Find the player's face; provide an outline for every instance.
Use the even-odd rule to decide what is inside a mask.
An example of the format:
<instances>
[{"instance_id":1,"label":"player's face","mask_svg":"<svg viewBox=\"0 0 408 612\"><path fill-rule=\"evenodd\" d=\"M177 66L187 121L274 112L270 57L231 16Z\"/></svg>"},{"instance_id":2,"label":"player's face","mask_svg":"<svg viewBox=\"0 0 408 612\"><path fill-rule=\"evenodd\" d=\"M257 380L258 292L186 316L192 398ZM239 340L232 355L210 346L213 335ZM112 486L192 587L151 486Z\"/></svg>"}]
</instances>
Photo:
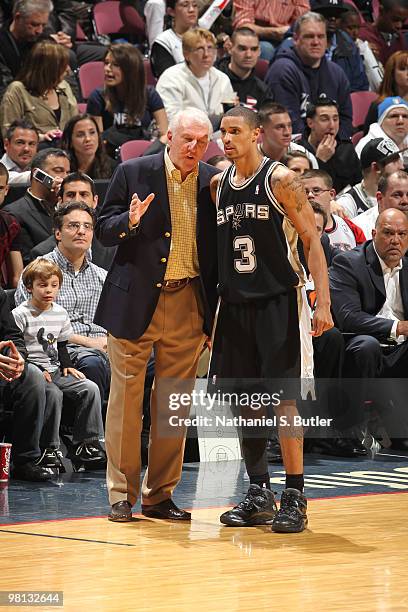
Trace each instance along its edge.
<instances>
[{"instance_id":1,"label":"player's face","mask_svg":"<svg viewBox=\"0 0 408 612\"><path fill-rule=\"evenodd\" d=\"M339 114L337 108L334 106L323 106L316 109L315 117L307 119L308 125L315 139L319 142L322 140L325 135L329 135L336 136L339 129Z\"/></svg>"},{"instance_id":2,"label":"player's face","mask_svg":"<svg viewBox=\"0 0 408 612\"><path fill-rule=\"evenodd\" d=\"M263 140L274 147L278 147L287 148L291 142L292 132L292 123L288 113L278 113L269 116L262 127Z\"/></svg>"},{"instance_id":3,"label":"player's face","mask_svg":"<svg viewBox=\"0 0 408 612\"><path fill-rule=\"evenodd\" d=\"M53 274L50 278L46 279L39 278L35 279L31 290L32 302L37 308L43 309L48 309L55 300L59 290L59 277Z\"/></svg>"},{"instance_id":4,"label":"player's face","mask_svg":"<svg viewBox=\"0 0 408 612\"><path fill-rule=\"evenodd\" d=\"M222 141L224 146L224 150L226 157L232 161L245 155L250 151L252 147L256 147L257 140L260 132L259 128L252 129L245 121L243 117L227 116L229 117L223 117L220 128Z\"/></svg>"},{"instance_id":5,"label":"player's face","mask_svg":"<svg viewBox=\"0 0 408 612\"><path fill-rule=\"evenodd\" d=\"M197 121L189 121L181 122L173 133L170 129L168 132L168 137L170 154L170 158L174 165L183 173L190 173L197 165L202 158L208 146L209 131L207 126Z\"/></svg>"}]
</instances>

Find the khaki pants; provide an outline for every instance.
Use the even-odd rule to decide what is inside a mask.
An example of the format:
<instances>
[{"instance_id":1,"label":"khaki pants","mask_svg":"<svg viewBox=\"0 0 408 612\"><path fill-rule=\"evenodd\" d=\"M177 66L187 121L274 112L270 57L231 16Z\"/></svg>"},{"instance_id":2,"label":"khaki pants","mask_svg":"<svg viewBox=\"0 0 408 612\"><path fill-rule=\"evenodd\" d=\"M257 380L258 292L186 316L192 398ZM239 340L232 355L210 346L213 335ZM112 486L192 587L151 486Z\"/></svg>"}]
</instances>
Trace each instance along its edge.
<instances>
[{"instance_id":1,"label":"khaki pants","mask_svg":"<svg viewBox=\"0 0 408 612\"><path fill-rule=\"evenodd\" d=\"M162 379L191 380L190 391L193 387L199 358L205 338L202 330L203 322L199 297L199 283L198 278L181 289L168 289L162 290L154 315L145 333L136 341L116 338L109 334L108 341L108 351L111 365L112 375L106 425L106 447L108 459L107 482L110 504L127 499L133 506L139 496L141 463L140 437L142 426L142 407L146 366L153 347L155 355L155 383L153 387L151 401L151 424L148 467L142 485L142 503L146 505L156 504L170 498L181 476L185 437L185 428L178 429L171 435L162 436L158 422L161 408L158 404L157 383Z\"/></svg>"}]
</instances>

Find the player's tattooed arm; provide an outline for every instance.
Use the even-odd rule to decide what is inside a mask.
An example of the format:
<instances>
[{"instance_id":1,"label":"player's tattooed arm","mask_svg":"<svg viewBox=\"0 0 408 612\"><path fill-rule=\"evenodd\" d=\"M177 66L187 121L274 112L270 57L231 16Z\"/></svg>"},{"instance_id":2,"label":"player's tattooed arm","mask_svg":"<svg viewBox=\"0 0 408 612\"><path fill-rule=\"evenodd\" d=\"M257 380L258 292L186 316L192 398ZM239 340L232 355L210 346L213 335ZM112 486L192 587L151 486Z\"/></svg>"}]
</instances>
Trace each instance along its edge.
<instances>
[{"instance_id":1,"label":"player's tattooed arm","mask_svg":"<svg viewBox=\"0 0 408 612\"><path fill-rule=\"evenodd\" d=\"M287 212L291 209L295 209L300 214L304 206L308 204L307 196L301 181L295 173L282 166L278 166L273 173L271 179L271 187L274 194L277 199L285 208Z\"/></svg>"},{"instance_id":2,"label":"player's tattooed arm","mask_svg":"<svg viewBox=\"0 0 408 612\"><path fill-rule=\"evenodd\" d=\"M214 204L216 203L216 195L220 177L220 174L215 174L211 179L210 184L210 188L211 198Z\"/></svg>"}]
</instances>

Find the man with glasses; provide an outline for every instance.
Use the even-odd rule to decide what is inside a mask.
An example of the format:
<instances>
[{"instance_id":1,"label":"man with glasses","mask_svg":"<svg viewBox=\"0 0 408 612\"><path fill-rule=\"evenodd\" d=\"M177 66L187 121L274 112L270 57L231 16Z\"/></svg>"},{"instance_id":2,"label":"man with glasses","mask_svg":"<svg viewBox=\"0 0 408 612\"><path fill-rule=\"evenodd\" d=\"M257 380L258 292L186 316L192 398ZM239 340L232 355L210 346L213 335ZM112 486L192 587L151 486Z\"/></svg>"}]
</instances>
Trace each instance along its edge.
<instances>
[{"instance_id":1,"label":"man with glasses","mask_svg":"<svg viewBox=\"0 0 408 612\"><path fill-rule=\"evenodd\" d=\"M223 111L223 103L235 104L236 96L227 75L213 67L216 57L216 40L214 35L206 29L196 28L186 32L182 38L182 43L184 62L168 68L158 80L156 88L163 101L169 121L173 118L177 112L188 107L194 107L206 113L215 128L218 127Z\"/></svg>"},{"instance_id":2,"label":"man with glasses","mask_svg":"<svg viewBox=\"0 0 408 612\"><path fill-rule=\"evenodd\" d=\"M63 274L64 281L55 302L65 308L69 315L74 334L70 339L70 354L76 368L83 372L87 377L98 385L102 401L108 394L110 382L110 371L107 353L107 334L105 329L93 322L95 313L107 272L92 262L89 257L89 250L92 244L94 221L94 211L86 203L73 201L59 207L55 214L54 221L57 246L43 257L58 264ZM27 293L20 279L14 299L18 305L27 298Z\"/></svg>"},{"instance_id":3,"label":"man with glasses","mask_svg":"<svg viewBox=\"0 0 408 612\"><path fill-rule=\"evenodd\" d=\"M303 186L306 192L309 201L316 201L322 208L327 216L327 224L324 231L329 237L330 243L333 247L343 251L352 249L356 246L365 242L366 238L362 230L347 218L343 219L337 215L331 213L331 203L336 194L330 175L323 170L311 170L304 173L301 178Z\"/></svg>"}]
</instances>

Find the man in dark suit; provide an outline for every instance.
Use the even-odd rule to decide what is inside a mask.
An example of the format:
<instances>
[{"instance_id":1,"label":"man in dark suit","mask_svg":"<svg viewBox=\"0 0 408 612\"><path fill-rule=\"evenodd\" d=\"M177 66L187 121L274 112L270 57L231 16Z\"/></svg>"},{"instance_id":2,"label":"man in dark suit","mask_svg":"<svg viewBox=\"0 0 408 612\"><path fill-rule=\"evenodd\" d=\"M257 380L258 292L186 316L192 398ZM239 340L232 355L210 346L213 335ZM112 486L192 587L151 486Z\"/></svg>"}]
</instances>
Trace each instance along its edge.
<instances>
[{"instance_id":1,"label":"man in dark suit","mask_svg":"<svg viewBox=\"0 0 408 612\"><path fill-rule=\"evenodd\" d=\"M34 246L53 235L53 216L61 183L70 170L70 162L67 154L60 149L50 148L37 153L32 162L31 181L30 186L23 197L5 206L4 210L12 214L18 221L21 227L21 232L18 238L24 265L28 264L31 260L30 253ZM49 187L35 178L35 169L40 169L54 179Z\"/></svg>"},{"instance_id":2,"label":"man in dark suit","mask_svg":"<svg viewBox=\"0 0 408 612\"><path fill-rule=\"evenodd\" d=\"M354 335L346 342L345 363L345 377L367 379L357 386L361 400L374 399L380 386L373 388L373 379L393 378L392 391L392 399L397 398L395 378L405 379L408 369L408 262L404 256L408 249L408 219L402 211L395 209L387 209L378 216L372 240L351 251L345 252L336 256L330 269L330 283L332 307L336 322L341 331ZM386 383L382 380L381 389L390 398ZM356 409L361 409L362 402L357 403L357 397L354 405ZM383 350L380 343L393 342ZM355 414L355 422L362 416Z\"/></svg>"},{"instance_id":3,"label":"man in dark suit","mask_svg":"<svg viewBox=\"0 0 408 612\"><path fill-rule=\"evenodd\" d=\"M132 519L131 508L138 498L140 486L140 432L142 425L143 384L148 359L154 349L156 380L151 397L151 428L148 465L142 487L142 513L149 517L178 520L191 520L190 514L176 507L171 498L181 474L186 427L169 428L168 395L165 386L166 378L170 387L182 380L184 393L192 390L199 358L205 339L210 333L217 299L216 210L210 199L209 181L218 170L199 162L206 150L212 127L206 115L195 109L186 109L175 116L170 125L168 135L169 147L164 153L129 161L120 165L112 179L96 227L97 238L106 246L118 246L117 254L107 276L94 321L108 330L108 346L112 375L106 426L106 444L108 459L107 482L112 509L109 518L115 521L128 521ZM176 417L188 416L189 407L180 407Z\"/></svg>"}]
</instances>

